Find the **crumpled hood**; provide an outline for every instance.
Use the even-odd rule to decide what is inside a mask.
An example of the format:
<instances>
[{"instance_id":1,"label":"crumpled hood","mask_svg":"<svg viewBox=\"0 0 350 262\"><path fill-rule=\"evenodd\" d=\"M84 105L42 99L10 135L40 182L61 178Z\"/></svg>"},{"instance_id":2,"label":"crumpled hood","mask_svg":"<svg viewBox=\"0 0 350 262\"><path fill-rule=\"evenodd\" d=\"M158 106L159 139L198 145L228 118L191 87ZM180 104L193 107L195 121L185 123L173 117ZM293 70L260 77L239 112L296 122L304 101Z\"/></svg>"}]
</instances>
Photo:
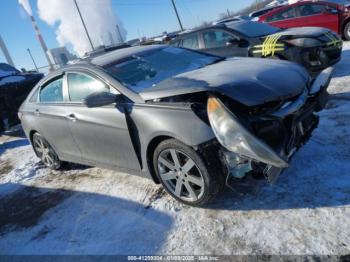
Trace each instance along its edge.
<instances>
[{"instance_id":1,"label":"crumpled hood","mask_svg":"<svg viewBox=\"0 0 350 262\"><path fill-rule=\"evenodd\" d=\"M177 75L161 82L155 86L146 90L139 95L145 100L149 100L185 94L207 91L219 92L239 102L248 106L253 106L260 105L264 103L286 99L296 96L302 92L304 88L308 88L309 76L306 70L300 66L291 62L275 60L252 58L232 58L200 69Z\"/></svg>"}]
</instances>

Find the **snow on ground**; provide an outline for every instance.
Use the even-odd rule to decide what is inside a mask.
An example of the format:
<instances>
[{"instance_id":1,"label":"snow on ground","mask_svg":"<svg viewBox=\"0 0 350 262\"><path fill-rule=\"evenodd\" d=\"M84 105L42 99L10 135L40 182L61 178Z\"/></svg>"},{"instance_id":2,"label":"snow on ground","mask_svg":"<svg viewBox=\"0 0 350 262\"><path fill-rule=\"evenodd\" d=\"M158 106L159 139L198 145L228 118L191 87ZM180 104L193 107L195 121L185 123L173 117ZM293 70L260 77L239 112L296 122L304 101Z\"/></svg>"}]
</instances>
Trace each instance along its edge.
<instances>
[{"instance_id":1,"label":"snow on ground","mask_svg":"<svg viewBox=\"0 0 350 262\"><path fill-rule=\"evenodd\" d=\"M98 168L86 168L79 166L72 166L63 171L50 171L42 166L33 153L27 141L17 129L0 137L0 254L263 254L350 254L350 65L350 43L346 43L343 59L338 65L329 89L332 96L327 109L320 113L321 118L320 125L309 142L295 155L288 170L284 172L274 186L270 186L261 181L249 181L238 186L235 192L228 190L216 201L206 208L194 208L182 205L171 198L160 187L145 179Z\"/></svg>"}]
</instances>

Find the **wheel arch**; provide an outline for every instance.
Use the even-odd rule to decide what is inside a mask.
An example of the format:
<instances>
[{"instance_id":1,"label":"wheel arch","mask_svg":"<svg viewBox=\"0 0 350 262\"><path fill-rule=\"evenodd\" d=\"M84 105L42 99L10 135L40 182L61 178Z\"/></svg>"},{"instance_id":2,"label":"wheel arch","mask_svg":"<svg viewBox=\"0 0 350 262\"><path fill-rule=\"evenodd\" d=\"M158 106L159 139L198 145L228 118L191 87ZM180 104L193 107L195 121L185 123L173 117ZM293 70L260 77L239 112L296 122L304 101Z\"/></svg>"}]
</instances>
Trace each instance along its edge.
<instances>
[{"instance_id":1,"label":"wheel arch","mask_svg":"<svg viewBox=\"0 0 350 262\"><path fill-rule=\"evenodd\" d=\"M35 130L31 130L29 133L29 138L31 145L33 141L33 137L35 133L37 133L39 132Z\"/></svg>"},{"instance_id":2,"label":"wheel arch","mask_svg":"<svg viewBox=\"0 0 350 262\"><path fill-rule=\"evenodd\" d=\"M168 135L160 135L153 138L152 139L149 143L147 147L146 154L146 162L148 169L153 181L157 184L160 184L160 182L156 174L155 174L153 162L153 155L155 150L159 144L166 140L171 139L177 139L173 137Z\"/></svg>"},{"instance_id":3,"label":"wheel arch","mask_svg":"<svg viewBox=\"0 0 350 262\"><path fill-rule=\"evenodd\" d=\"M153 156L154 152L158 145L164 141L172 139L176 140L187 146L191 147L194 151L196 151L200 150L200 145L202 145L206 143L206 142L196 145L192 145L184 140L174 135L168 134L161 134L152 138L148 144L147 148L146 149L146 156L145 154L146 160L146 164L153 181L157 184L161 183L160 182L156 174L155 174L153 162ZM206 141L210 143L210 140Z\"/></svg>"},{"instance_id":4,"label":"wheel arch","mask_svg":"<svg viewBox=\"0 0 350 262\"><path fill-rule=\"evenodd\" d=\"M341 36L345 39L346 39L345 36L345 28L350 22L350 15L349 17L345 19L341 27Z\"/></svg>"},{"instance_id":5,"label":"wheel arch","mask_svg":"<svg viewBox=\"0 0 350 262\"><path fill-rule=\"evenodd\" d=\"M38 133L41 134L36 130L30 130L28 134L29 134L28 137L31 145L36 156L38 157L38 156L35 149L34 150L33 140L34 134Z\"/></svg>"}]
</instances>

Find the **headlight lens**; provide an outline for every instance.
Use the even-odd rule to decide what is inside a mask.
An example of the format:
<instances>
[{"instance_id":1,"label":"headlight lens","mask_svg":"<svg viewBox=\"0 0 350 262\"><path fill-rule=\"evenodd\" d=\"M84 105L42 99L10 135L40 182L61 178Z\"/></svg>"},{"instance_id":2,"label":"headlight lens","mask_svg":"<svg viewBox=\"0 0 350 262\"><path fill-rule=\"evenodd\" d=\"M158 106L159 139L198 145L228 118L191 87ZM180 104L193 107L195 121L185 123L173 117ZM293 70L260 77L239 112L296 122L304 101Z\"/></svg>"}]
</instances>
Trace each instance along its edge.
<instances>
[{"instance_id":1,"label":"headlight lens","mask_svg":"<svg viewBox=\"0 0 350 262\"><path fill-rule=\"evenodd\" d=\"M320 45L320 41L316 39L310 38L299 38L295 39L287 40L286 42L292 45L300 47L311 47L318 46Z\"/></svg>"},{"instance_id":2,"label":"headlight lens","mask_svg":"<svg viewBox=\"0 0 350 262\"><path fill-rule=\"evenodd\" d=\"M208 114L210 123L219 142L227 149L240 155L277 167L285 168L289 165L281 158L267 145L258 139L252 134L242 125L234 114L228 110L218 98L214 97L210 97L208 100Z\"/></svg>"}]
</instances>

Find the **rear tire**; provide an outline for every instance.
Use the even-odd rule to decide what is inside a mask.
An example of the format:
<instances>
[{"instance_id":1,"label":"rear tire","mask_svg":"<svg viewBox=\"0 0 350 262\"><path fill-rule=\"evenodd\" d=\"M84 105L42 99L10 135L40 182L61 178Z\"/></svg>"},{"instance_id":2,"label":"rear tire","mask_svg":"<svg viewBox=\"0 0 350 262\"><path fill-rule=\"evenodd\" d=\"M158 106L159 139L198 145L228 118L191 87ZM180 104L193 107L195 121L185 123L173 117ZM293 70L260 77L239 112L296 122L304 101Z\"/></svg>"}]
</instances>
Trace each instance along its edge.
<instances>
[{"instance_id":1,"label":"rear tire","mask_svg":"<svg viewBox=\"0 0 350 262\"><path fill-rule=\"evenodd\" d=\"M168 193L177 200L185 204L193 206L201 206L211 201L220 192L223 187L223 181L219 176L223 174L216 174L210 171L200 155L190 147L175 139L169 139L160 143L155 150L153 158L153 162L154 170L160 182ZM218 171L219 167L215 170Z\"/></svg>"},{"instance_id":2,"label":"rear tire","mask_svg":"<svg viewBox=\"0 0 350 262\"><path fill-rule=\"evenodd\" d=\"M349 41L350 39L350 22L349 22L345 25L343 35L344 33L344 38Z\"/></svg>"},{"instance_id":3,"label":"rear tire","mask_svg":"<svg viewBox=\"0 0 350 262\"><path fill-rule=\"evenodd\" d=\"M34 133L32 140L33 147L36 154L41 160L44 165L49 168L53 170L58 170L62 166L62 162L60 160L58 156L52 147L45 138L38 133Z\"/></svg>"}]
</instances>

